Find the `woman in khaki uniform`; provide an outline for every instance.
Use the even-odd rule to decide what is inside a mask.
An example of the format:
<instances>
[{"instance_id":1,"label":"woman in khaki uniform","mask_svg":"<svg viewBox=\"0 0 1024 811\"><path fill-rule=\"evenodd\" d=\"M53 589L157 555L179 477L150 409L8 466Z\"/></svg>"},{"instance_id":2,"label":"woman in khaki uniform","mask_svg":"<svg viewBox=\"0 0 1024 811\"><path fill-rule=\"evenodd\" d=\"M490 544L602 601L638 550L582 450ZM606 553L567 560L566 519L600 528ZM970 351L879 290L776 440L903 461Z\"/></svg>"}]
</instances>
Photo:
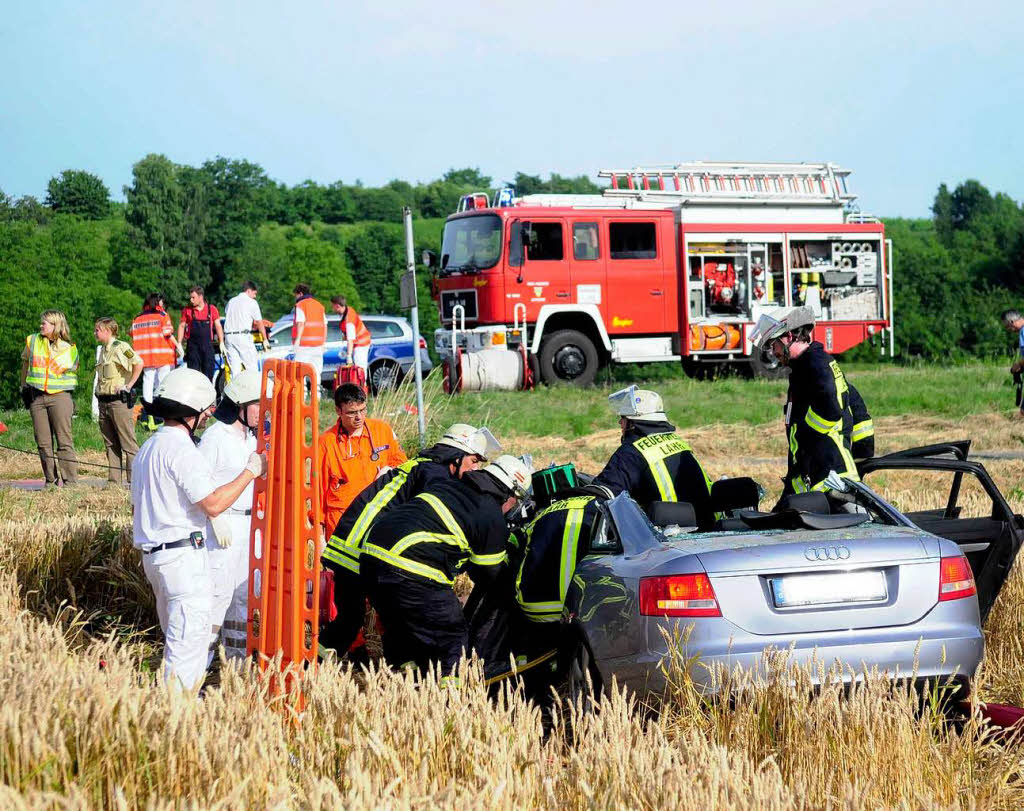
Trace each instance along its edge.
<instances>
[{"instance_id":1,"label":"woman in khaki uniform","mask_svg":"<svg viewBox=\"0 0 1024 811\"><path fill-rule=\"evenodd\" d=\"M79 361L77 348L70 340L68 325L64 314L58 310L47 310L41 314L40 332L27 336L22 356L21 383L22 398L32 417L33 427L46 484L55 486L58 482L58 465L60 478L67 485L78 484L78 462L73 443L72 424L74 405L71 393L76 386ZM57 452L52 451L56 440Z\"/></svg>"},{"instance_id":2,"label":"woman in khaki uniform","mask_svg":"<svg viewBox=\"0 0 1024 811\"><path fill-rule=\"evenodd\" d=\"M94 330L95 338L102 347L98 365L96 396L99 404L99 426L106 448L108 468L108 482L120 485L121 481L121 469L125 472L127 483L131 484L131 466L138 448L132 411L129 405L130 392L143 372L144 364L142 359L129 344L116 338L119 328L117 322L112 318L107 317L96 320Z\"/></svg>"}]
</instances>

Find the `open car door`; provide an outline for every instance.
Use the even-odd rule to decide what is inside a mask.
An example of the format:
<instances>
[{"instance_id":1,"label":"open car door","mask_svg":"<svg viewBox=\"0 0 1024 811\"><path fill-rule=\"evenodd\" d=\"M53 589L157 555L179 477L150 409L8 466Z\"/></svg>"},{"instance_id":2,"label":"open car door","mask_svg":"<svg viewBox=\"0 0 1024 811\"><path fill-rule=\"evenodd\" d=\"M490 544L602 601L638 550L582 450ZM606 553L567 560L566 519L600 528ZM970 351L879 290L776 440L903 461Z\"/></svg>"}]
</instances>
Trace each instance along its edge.
<instances>
[{"instance_id":1,"label":"open car door","mask_svg":"<svg viewBox=\"0 0 1024 811\"><path fill-rule=\"evenodd\" d=\"M976 581L981 618L985 619L1005 581L1024 539L1024 517L1014 513L982 464L968 460L970 439L910 449L863 461L859 466L861 477L870 487L899 509L921 529L957 543L968 558Z\"/></svg>"}]
</instances>

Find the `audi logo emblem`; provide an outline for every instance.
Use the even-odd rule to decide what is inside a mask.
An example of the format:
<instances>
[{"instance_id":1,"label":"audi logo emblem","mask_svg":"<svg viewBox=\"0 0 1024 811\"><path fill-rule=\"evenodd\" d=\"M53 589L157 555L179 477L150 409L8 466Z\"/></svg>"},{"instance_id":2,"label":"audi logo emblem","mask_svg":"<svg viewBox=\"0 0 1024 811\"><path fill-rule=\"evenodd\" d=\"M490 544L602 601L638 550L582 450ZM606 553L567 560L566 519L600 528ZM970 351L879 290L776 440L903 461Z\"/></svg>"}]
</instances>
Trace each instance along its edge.
<instances>
[{"instance_id":1,"label":"audi logo emblem","mask_svg":"<svg viewBox=\"0 0 1024 811\"><path fill-rule=\"evenodd\" d=\"M822 562L827 561L845 560L851 557L851 551L845 546L841 545L836 546L835 545L825 546L809 547L805 549L804 554L806 559L813 562L818 561Z\"/></svg>"}]
</instances>

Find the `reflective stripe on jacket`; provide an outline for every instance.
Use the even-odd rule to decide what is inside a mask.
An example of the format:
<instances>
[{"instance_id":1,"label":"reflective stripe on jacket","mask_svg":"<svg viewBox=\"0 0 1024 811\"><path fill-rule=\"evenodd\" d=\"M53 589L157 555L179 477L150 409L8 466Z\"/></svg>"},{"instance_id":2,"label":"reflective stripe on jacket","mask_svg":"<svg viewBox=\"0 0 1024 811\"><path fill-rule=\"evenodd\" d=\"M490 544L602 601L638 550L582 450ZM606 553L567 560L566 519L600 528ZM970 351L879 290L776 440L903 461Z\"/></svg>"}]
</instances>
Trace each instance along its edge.
<instances>
[{"instance_id":1,"label":"reflective stripe on jacket","mask_svg":"<svg viewBox=\"0 0 1024 811\"><path fill-rule=\"evenodd\" d=\"M560 620L566 597L579 559L587 553L590 538L598 513L596 498L592 496L578 496L554 502L539 514L520 534L522 538L522 561L515 581L515 598L526 618L535 622L556 622Z\"/></svg>"},{"instance_id":2,"label":"reflective stripe on jacket","mask_svg":"<svg viewBox=\"0 0 1024 811\"><path fill-rule=\"evenodd\" d=\"M455 575L468 566L473 567L473 578L493 576L507 559L506 544L509 531L497 499L460 479L434 481L427 492L419 493L407 503L394 507L372 525L361 551L361 558L371 557L408 577L446 586L452 585Z\"/></svg>"},{"instance_id":3,"label":"reflective stripe on jacket","mask_svg":"<svg viewBox=\"0 0 1024 811\"><path fill-rule=\"evenodd\" d=\"M171 340L173 325L167 313L155 312L143 312L133 320L129 330L134 350L141 357L146 368L157 368L175 363L177 357L175 347Z\"/></svg>"},{"instance_id":4,"label":"reflective stripe on jacket","mask_svg":"<svg viewBox=\"0 0 1024 811\"><path fill-rule=\"evenodd\" d=\"M820 342L812 342L808 348L790 363L789 393L785 412L787 436L789 447L789 463L784 492L828 491L825 481L831 470L850 480L859 480L855 464L846 440L844 423L849 412L849 387L839 365L824 349Z\"/></svg>"},{"instance_id":5,"label":"reflective stripe on jacket","mask_svg":"<svg viewBox=\"0 0 1024 811\"><path fill-rule=\"evenodd\" d=\"M873 457L875 453L874 428L870 414L863 399L856 388L848 382L848 410L844 415L844 433L847 446L851 452L854 459L864 459Z\"/></svg>"},{"instance_id":6,"label":"reflective stripe on jacket","mask_svg":"<svg viewBox=\"0 0 1024 811\"><path fill-rule=\"evenodd\" d=\"M325 309L322 304L313 297L305 297L296 302L296 317L299 310L303 311L304 317L302 338L298 346L322 346L326 341L326 322ZM292 325L292 340L294 344L298 337L300 323L297 316Z\"/></svg>"},{"instance_id":7,"label":"reflective stripe on jacket","mask_svg":"<svg viewBox=\"0 0 1024 811\"><path fill-rule=\"evenodd\" d=\"M626 491L645 509L654 501L679 501L692 503L700 528L710 528L715 519L710 498L711 480L688 444L674 433L674 426L668 423L638 423L634 424L621 444L595 479L594 483L608 487L616 495Z\"/></svg>"},{"instance_id":8,"label":"reflective stripe on jacket","mask_svg":"<svg viewBox=\"0 0 1024 811\"><path fill-rule=\"evenodd\" d=\"M26 337L25 353L28 360L26 384L45 393L53 393L72 390L76 387L79 358L77 347L64 341L51 342L41 334L37 333Z\"/></svg>"},{"instance_id":9,"label":"reflective stripe on jacket","mask_svg":"<svg viewBox=\"0 0 1024 811\"><path fill-rule=\"evenodd\" d=\"M420 463L427 462L425 458L419 457L407 461L383 476L363 491L344 512L341 520L334 529L321 558L358 575L360 552L369 530L382 513L398 499L401 504L409 499L400 496L402 490L410 480L410 475ZM364 500L364 494L370 496Z\"/></svg>"}]
</instances>

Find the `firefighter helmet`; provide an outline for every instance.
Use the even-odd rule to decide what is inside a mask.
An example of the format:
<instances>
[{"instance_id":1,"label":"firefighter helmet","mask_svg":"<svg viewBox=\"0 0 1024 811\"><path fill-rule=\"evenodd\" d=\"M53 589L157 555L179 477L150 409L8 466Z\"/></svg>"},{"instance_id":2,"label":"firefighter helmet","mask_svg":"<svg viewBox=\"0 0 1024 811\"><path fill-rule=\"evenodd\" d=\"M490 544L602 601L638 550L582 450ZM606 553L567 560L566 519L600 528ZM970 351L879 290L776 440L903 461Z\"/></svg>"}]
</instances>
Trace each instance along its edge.
<instances>
[{"instance_id":1,"label":"firefighter helmet","mask_svg":"<svg viewBox=\"0 0 1024 811\"><path fill-rule=\"evenodd\" d=\"M780 318L769 315L762 315L758 321L751 335L751 340L755 347L762 347L779 337L803 327L813 327L815 323L815 316L813 310L806 306L800 306L792 309Z\"/></svg>"},{"instance_id":2,"label":"firefighter helmet","mask_svg":"<svg viewBox=\"0 0 1024 811\"><path fill-rule=\"evenodd\" d=\"M646 422L666 422L668 418L665 413L663 401L660 395L653 391L639 389L634 385L609 395L608 400L617 415L633 421Z\"/></svg>"},{"instance_id":3,"label":"firefighter helmet","mask_svg":"<svg viewBox=\"0 0 1024 811\"><path fill-rule=\"evenodd\" d=\"M483 472L488 473L520 501L529 495L531 489L532 469L522 458L506 454L499 457L484 468Z\"/></svg>"},{"instance_id":4,"label":"firefighter helmet","mask_svg":"<svg viewBox=\"0 0 1024 811\"><path fill-rule=\"evenodd\" d=\"M437 443L455 448L465 453L479 456L486 461L497 456L502 450L501 445L486 427L478 429L470 425L458 423L451 426Z\"/></svg>"}]
</instances>

